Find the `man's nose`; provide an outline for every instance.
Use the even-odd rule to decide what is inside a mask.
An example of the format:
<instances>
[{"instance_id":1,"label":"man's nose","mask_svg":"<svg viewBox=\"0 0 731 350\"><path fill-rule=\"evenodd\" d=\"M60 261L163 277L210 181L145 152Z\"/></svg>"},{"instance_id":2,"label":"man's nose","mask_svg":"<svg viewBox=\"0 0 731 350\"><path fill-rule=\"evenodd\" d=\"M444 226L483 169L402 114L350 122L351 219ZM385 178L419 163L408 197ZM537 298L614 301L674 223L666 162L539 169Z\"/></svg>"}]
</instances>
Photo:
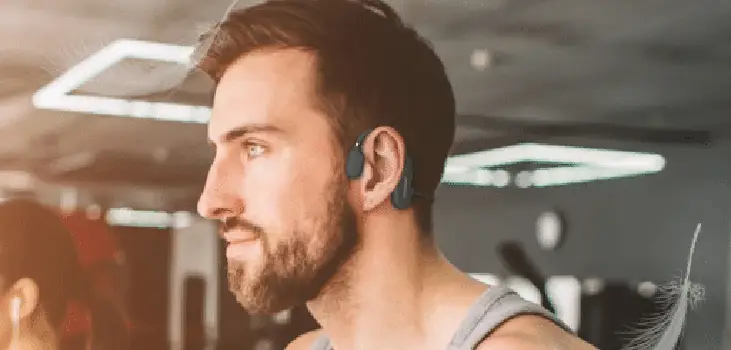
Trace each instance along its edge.
<instances>
[{"instance_id":1,"label":"man's nose","mask_svg":"<svg viewBox=\"0 0 731 350\"><path fill-rule=\"evenodd\" d=\"M203 191L200 196L197 206L198 213L203 217L211 219L223 219L233 216L239 216L243 210L243 201L238 191L239 189L234 185L237 181L232 181L235 176L230 173L224 175L214 163L210 170Z\"/></svg>"}]
</instances>

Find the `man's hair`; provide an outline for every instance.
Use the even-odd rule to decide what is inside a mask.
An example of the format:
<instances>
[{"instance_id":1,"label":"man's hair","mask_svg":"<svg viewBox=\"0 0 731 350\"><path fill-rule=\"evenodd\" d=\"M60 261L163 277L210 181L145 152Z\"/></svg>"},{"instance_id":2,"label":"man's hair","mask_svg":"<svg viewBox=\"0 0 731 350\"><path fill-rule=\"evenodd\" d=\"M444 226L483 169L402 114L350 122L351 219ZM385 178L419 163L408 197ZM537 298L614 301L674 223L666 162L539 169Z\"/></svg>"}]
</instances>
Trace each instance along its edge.
<instances>
[{"instance_id":1,"label":"man's hair","mask_svg":"<svg viewBox=\"0 0 731 350\"><path fill-rule=\"evenodd\" d=\"M418 33L404 24L392 8L379 0L270 0L261 4L232 12L226 20L201 39L212 44L197 66L217 82L228 67L243 55L260 50L293 48L313 53L316 59L315 99L318 106L330 117L335 139L343 146L343 157L359 135L367 129L382 126L390 126L397 130L405 140L408 152L414 163L413 186L417 192L432 197L441 179L445 161L454 138L455 124L455 107L454 94L443 64L430 45ZM416 198L414 202L416 218L421 230L428 234L432 228L431 202Z\"/></svg>"}]
</instances>

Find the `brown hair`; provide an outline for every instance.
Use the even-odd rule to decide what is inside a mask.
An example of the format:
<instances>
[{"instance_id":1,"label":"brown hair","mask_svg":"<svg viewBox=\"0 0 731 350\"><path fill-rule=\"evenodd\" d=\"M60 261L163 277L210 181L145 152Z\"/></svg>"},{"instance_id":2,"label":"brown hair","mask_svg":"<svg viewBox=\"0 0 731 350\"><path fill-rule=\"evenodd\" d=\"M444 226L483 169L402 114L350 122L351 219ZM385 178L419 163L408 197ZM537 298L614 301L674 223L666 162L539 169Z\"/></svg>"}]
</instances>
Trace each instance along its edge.
<instances>
[{"instance_id":1,"label":"brown hair","mask_svg":"<svg viewBox=\"0 0 731 350\"><path fill-rule=\"evenodd\" d=\"M404 139L414 163L413 185L416 191L431 197L439 183L455 132L455 104L453 91L442 62L428 43L411 28L405 25L392 8L379 0L270 0L261 4L232 12L225 21L201 39L212 43L197 66L217 82L232 63L243 55L257 50L294 48L312 52L316 58L317 79L315 91L318 104L330 117L336 139L343 147L345 154L355 141L359 134L370 128L381 126L393 126ZM428 233L432 230L431 201L414 200L416 219L423 232Z\"/></svg>"}]
</instances>

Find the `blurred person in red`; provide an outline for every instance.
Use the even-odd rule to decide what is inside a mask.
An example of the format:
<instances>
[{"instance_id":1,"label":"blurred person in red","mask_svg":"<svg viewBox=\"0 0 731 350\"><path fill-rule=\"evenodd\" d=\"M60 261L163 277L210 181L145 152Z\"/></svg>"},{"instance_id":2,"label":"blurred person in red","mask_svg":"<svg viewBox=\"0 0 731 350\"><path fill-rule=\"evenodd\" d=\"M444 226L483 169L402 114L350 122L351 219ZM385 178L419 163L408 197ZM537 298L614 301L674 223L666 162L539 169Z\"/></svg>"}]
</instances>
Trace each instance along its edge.
<instances>
[{"instance_id":1,"label":"blurred person in red","mask_svg":"<svg viewBox=\"0 0 731 350\"><path fill-rule=\"evenodd\" d=\"M87 276L81 267L72 235L62 222L54 210L32 200L24 199L13 199L0 204L0 349L33 350L90 350L123 350L127 348L127 333L118 306L95 288L91 287ZM71 344L62 341L64 321L71 301L84 305L90 316L89 333L82 342Z\"/></svg>"},{"instance_id":2,"label":"blurred person in red","mask_svg":"<svg viewBox=\"0 0 731 350\"><path fill-rule=\"evenodd\" d=\"M116 304L122 314L127 328L131 330L131 323L126 311L126 298L128 287L128 279L124 251L119 247L119 243L115 235L105 222L104 212L95 207L82 211L62 212L61 218L72 235L77 250L80 265L89 279L91 286L97 292ZM87 335L90 331L90 311L79 302L72 302L69 306L63 328L62 339L64 343L77 344L84 342Z\"/></svg>"}]
</instances>

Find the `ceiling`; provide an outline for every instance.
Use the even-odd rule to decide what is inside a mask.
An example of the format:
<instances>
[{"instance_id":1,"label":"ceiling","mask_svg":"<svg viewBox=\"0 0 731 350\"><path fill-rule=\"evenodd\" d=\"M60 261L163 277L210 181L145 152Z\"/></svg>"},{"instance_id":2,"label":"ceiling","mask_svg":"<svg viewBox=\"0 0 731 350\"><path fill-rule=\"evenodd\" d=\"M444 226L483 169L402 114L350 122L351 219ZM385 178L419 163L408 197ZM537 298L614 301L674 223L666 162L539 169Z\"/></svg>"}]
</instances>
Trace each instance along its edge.
<instances>
[{"instance_id":1,"label":"ceiling","mask_svg":"<svg viewBox=\"0 0 731 350\"><path fill-rule=\"evenodd\" d=\"M392 4L432 42L448 68L458 100L459 118L456 153L502 144L525 134L541 137L576 135L677 143L707 143L731 130L731 29L731 2L724 0L625 0L603 1L569 0L459 0L455 1L393 0ZM0 169L24 169L40 177L42 183L78 187L94 201L103 200L111 204L172 209L191 209L212 155L205 143L205 125L179 123L38 110L31 106L31 94L67 70L116 39L127 38L178 44L192 44L202 25L218 21L230 3L226 1L161 0L4 0L0 15ZM195 82L178 91L176 99L190 103L203 101L210 86ZM130 70L112 80L141 81L146 78L143 72ZM254 3L242 0L237 7Z\"/></svg>"}]
</instances>

